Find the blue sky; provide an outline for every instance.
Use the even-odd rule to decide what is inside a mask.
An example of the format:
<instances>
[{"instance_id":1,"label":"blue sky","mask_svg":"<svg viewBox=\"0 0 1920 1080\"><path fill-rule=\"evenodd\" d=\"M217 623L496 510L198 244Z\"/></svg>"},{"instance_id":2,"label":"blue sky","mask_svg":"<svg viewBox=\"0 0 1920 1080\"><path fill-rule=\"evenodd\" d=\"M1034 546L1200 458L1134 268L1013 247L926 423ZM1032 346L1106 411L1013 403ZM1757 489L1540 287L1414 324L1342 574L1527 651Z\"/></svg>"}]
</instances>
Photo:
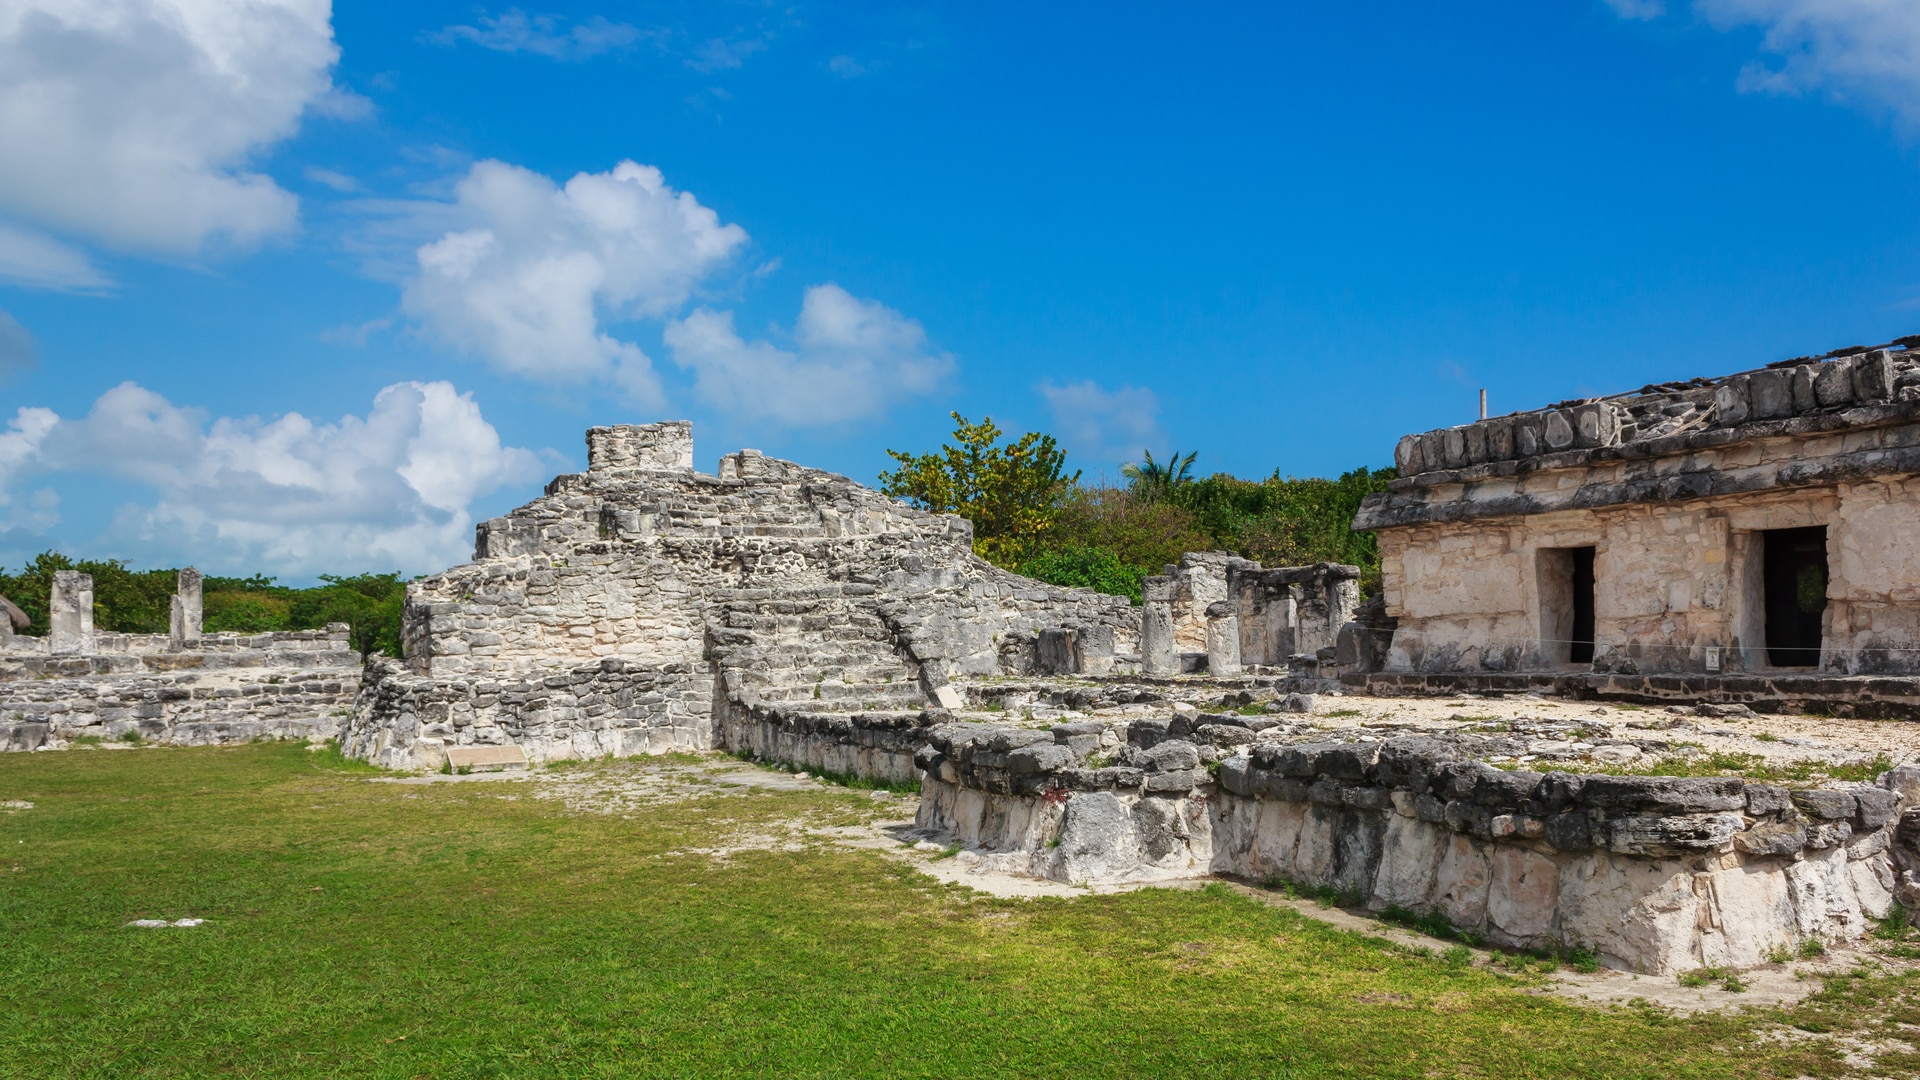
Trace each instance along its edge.
<instances>
[{"instance_id":1,"label":"blue sky","mask_svg":"<svg viewBox=\"0 0 1920 1080\"><path fill-rule=\"evenodd\" d=\"M1920 331L1920 8L1887 0L1590 0L1344 5L383 5L286 0L0 0L0 564L46 549L224 572L430 571L467 557L473 522L530 498L550 474L581 468L588 424L692 417L701 467L743 445L871 480L891 448L931 449L949 432L948 410L1059 435L1077 467L1111 476L1142 448L1197 450L1203 471L1313 475L1388 463L1398 434L1470 420L1482 385L1496 413Z\"/></svg>"}]
</instances>

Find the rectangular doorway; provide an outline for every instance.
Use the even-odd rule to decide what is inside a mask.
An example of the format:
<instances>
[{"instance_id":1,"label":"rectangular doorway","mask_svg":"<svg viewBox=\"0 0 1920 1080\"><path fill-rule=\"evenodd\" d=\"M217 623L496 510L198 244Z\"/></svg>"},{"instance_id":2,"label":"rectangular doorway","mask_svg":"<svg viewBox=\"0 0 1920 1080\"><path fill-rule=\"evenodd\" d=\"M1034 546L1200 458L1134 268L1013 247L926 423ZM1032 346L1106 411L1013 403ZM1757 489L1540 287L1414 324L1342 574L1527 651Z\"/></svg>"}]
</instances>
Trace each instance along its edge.
<instances>
[{"instance_id":1,"label":"rectangular doorway","mask_svg":"<svg viewBox=\"0 0 1920 1080\"><path fill-rule=\"evenodd\" d=\"M1595 653L1595 547L1539 549L1537 569L1539 585L1542 651L1549 662L1568 664L1590 664Z\"/></svg>"},{"instance_id":2,"label":"rectangular doorway","mask_svg":"<svg viewBox=\"0 0 1920 1080\"><path fill-rule=\"evenodd\" d=\"M1815 667L1820 663L1828 577L1825 527L1768 530L1762 534L1765 635L1769 663L1776 667Z\"/></svg>"}]
</instances>

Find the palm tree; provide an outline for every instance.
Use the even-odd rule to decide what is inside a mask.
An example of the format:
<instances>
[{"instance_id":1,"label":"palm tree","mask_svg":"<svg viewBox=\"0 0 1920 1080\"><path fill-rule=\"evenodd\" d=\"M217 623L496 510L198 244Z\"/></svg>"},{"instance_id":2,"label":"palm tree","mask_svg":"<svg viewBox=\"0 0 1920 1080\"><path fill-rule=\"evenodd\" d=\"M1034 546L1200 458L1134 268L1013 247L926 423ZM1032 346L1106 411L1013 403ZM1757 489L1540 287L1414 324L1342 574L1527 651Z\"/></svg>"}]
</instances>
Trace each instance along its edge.
<instances>
[{"instance_id":1,"label":"palm tree","mask_svg":"<svg viewBox=\"0 0 1920 1080\"><path fill-rule=\"evenodd\" d=\"M1145 451L1143 463L1130 463L1123 465L1121 472L1130 482L1137 493L1150 497L1158 497L1170 494L1176 487L1192 482L1192 467L1198 452L1189 452L1183 460L1177 449L1166 462L1156 462L1150 451Z\"/></svg>"}]
</instances>

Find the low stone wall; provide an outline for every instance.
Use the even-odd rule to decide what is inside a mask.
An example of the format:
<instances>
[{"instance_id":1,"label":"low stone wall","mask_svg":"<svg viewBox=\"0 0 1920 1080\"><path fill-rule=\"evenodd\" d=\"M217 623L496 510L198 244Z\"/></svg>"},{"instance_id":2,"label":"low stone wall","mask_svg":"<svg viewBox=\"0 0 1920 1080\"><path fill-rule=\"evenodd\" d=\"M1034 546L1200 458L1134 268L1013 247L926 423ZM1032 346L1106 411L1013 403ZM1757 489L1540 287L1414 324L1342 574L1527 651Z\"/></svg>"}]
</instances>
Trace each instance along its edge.
<instances>
[{"instance_id":1,"label":"low stone wall","mask_svg":"<svg viewBox=\"0 0 1920 1080\"><path fill-rule=\"evenodd\" d=\"M1920 678L1802 674L1679 675L1672 674L1538 673L1433 673L1385 672L1344 676L1341 681L1376 696L1404 696L1544 692L1580 699L1595 699L1647 704L1744 704L1759 712L1810 712L1869 719L1920 719Z\"/></svg>"},{"instance_id":2,"label":"low stone wall","mask_svg":"<svg viewBox=\"0 0 1920 1080\"><path fill-rule=\"evenodd\" d=\"M615 658L562 673L506 679L434 678L414 675L396 661L378 660L369 664L359 696L341 732L344 753L390 769L416 770L441 768L448 746L519 744L532 762L708 749L714 746L711 719L714 681L704 664L641 665Z\"/></svg>"},{"instance_id":3,"label":"low stone wall","mask_svg":"<svg viewBox=\"0 0 1920 1080\"><path fill-rule=\"evenodd\" d=\"M309 671L238 679L192 672L167 675L58 678L0 681L0 750L19 751L65 748L77 738L120 740L136 732L143 740L176 745L211 745L267 738L327 739L333 736L352 705L358 686L357 672Z\"/></svg>"},{"instance_id":4,"label":"low stone wall","mask_svg":"<svg viewBox=\"0 0 1920 1080\"><path fill-rule=\"evenodd\" d=\"M848 715L807 712L757 705L750 708L737 706L729 709L720 727L720 745L733 753L767 763L800 767L823 773L903 785L912 784L920 778L914 755L925 744L930 726L947 715L942 711L867 713Z\"/></svg>"},{"instance_id":5,"label":"low stone wall","mask_svg":"<svg viewBox=\"0 0 1920 1080\"><path fill-rule=\"evenodd\" d=\"M1886 785L1860 784L1798 789L1731 778L1680 778L1507 771L1474 759L1510 749L1502 740L1455 734L1325 741L1327 733L1258 718L1187 714L1168 720L1063 723L1050 729L982 724L938 724L917 759L926 773L917 825L974 847L995 868L1073 883L1142 881L1209 873L1331 887L1372 908L1431 912L1502 945L1530 948L1591 948L1610 966L1658 974L1705 965L1755 966L1805 940L1842 941L1860 936L1896 902L1920 902L1920 888L1901 870L1920 870L1920 809L1897 821L1900 797Z\"/></svg>"}]
</instances>

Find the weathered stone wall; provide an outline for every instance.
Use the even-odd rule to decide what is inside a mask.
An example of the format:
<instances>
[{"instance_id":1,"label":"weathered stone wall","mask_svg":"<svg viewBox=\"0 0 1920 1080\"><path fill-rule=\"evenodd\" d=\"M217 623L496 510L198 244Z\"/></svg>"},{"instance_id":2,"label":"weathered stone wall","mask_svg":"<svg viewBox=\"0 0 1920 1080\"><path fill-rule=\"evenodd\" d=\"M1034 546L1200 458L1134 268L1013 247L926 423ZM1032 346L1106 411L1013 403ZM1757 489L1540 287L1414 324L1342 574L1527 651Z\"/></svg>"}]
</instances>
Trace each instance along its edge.
<instances>
[{"instance_id":1,"label":"weathered stone wall","mask_svg":"<svg viewBox=\"0 0 1920 1080\"><path fill-rule=\"evenodd\" d=\"M137 733L143 741L179 745L207 745L270 738L332 738L350 711L359 685L361 658L350 646L344 623L319 631L205 635L187 647L169 651L167 635L95 634L96 653L88 655L52 654L39 639L16 638L17 648L0 653L0 749L19 751L65 748L77 738L117 741Z\"/></svg>"},{"instance_id":2,"label":"weathered stone wall","mask_svg":"<svg viewBox=\"0 0 1920 1080\"><path fill-rule=\"evenodd\" d=\"M611 658L567 671L523 676L439 678L415 675L393 660L374 660L340 732L343 753L395 770L429 770L445 766L447 748L515 744L522 748L531 762L704 750L714 745L710 721L714 682L703 664L642 664Z\"/></svg>"},{"instance_id":3,"label":"weathered stone wall","mask_svg":"<svg viewBox=\"0 0 1920 1080\"><path fill-rule=\"evenodd\" d=\"M1215 675L1236 675L1238 665L1285 667L1301 655L1315 659L1322 649L1332 651L1342 627L1354 618L1359 608L1358 567L1327 563L1298 567L1263 568L1260 563L1221 552L1183 554L1180 562L1143 581L1140 669L1161 676L1206 670Z\"/></svg>"},{"instance_id":4,"label":"weathered stone wall","mask_svg":"<svg viewBox=\"0 0 1920 1080\"><path fill-rule=\"evenodd\" d=\"M1586 947L1612 966L1658 974L1704 965L1755 966L1805 940L1841 941L1857 937L1915 888L1899 872L1920 861L1920 810L1895 828L1901 796L1884 785L1851 785L1799 790L1733 778L1695 779L1506 771L1474 759L1500 747L1472 736L1414 736L1333 742L1278 738L1235 716L1200 716L1125 724L1071 723L1044 730L1003 725L943 724L928 731L919 826L978 848L989 866L1075 883L1147 880L1209 872L1335 888L1372 907L1432 912L1503 945L1532 948Z\"/></svg>"},{"instance_id":5,"label":"weathered stone wall","mask_svg":"<svg viewBox=\"0 0 1920 1080\"><path fill-rule=\"evenodd\" d=\"M735 754L771 764L801 768L833 776L852 777L898 785L911 785L920 779L914 755L926 742L928 728L946 715L938 710L840 715L759 706L728 709L723 720L722 745Z\"/></svg>"},{"instance_id":6,"label":"weathered stone wall","mask_svg":"<svg viewBox=\"0 0 1920 1080\"><path fill-rule=\"evenodd\" d=\"M1387 611L1400 620L1387 670L1426 672L1550 670L1567 667L1567 624L1547 561L1566 548L1595 548L1595 660L1599 671L1717 673L1771 670L1765 644L1760 533L1771 529L1825 527L1829 570L1821 671L1854 674L1920 674L1920 411L1920 363L1904 349L1883 349L1706 381L1650 387L1635 395L1574 404L1403 439L1397 453L1402 475L1387 493L1369 497L1354 524L1379 534Z\"/></svg>"}]
</instances>

